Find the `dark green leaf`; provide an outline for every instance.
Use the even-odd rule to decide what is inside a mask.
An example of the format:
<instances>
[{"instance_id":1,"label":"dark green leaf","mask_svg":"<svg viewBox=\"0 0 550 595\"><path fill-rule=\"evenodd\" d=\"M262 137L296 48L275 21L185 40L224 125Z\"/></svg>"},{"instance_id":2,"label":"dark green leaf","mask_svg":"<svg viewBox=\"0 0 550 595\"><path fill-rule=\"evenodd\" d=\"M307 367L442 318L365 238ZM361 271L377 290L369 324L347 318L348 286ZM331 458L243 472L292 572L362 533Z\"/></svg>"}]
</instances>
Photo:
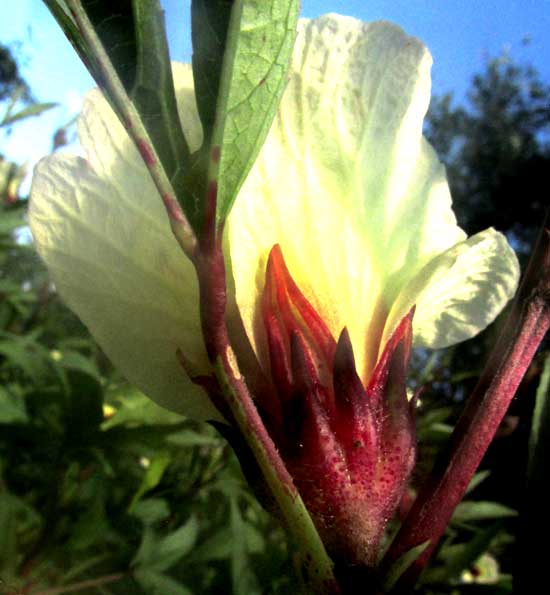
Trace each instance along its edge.
<instances>
[{"instance_id":1,"label":"dark green leaf","mask_svg":"<svg viewBox=\"0 0 550 595\"><path fill-rule=\"evenodd\" d=\"M81 3L119 78L138 111L152 143L167 175L181 197L184 171L188 163L189 152L178 115L163 14L159 0L120 0L114 3L109 0L82 0ZM98 57L94 56L63 2L48 0L47 4L101 88L106 89L97 61ZM184 211L193 210L194 206L184 202Z\"/></svg>"},{"instance_id":2,"label":"dark green leaf","mask_svg":"<svg viewBox=\"0 0 550 595\"><path fill-rule=\"evenodd\" d=\"M412 548L395 561L389 569L383 578L384 592L389 592L403 574L415 561L429 545L429 541L427 541Z\"/></svg>"},{"instance_id":3,"label":"dark green leaf","mask_svg":"<svg viewBox=\"0 0 550 595\"><path fill-rule=\"evenodd\" d=\"M131 96L139 112L166 172L179 196L181 196L184 172L189 160L189 151L181 126L177 106L164 22L164 15L158 0L133 0L134 8L137 58L135 77L131 91ZM193 204L182 204L187 214L195 208Z\"/></svg>"},{"instance_id":4,"label":"dark green leaf","mask_svg":"<svg viewBox=\"0 0 550 595\"><path fill-rule=\"evenodd\" d=\"M497 522L484 531L480 531L469 541L463 544L459 544L446 548L442 554L444 554L447 577L458 577L461 571L470 567L486 552L494 539L502 528L501 522Z\"/></svg>"},{"instance_id":5,"label":"dark green leaf","mask_svg":"<svg viewBox=\"0 0 550 595\"><path fill-rule=\"evenodd\" d=\"M515 510L496 502L484 501L471 502L470 500L459 504L456 508L451 522L456 523L460 523L480 520L502 518L517 516L517 512Z\"/></svg>"},{"instance_id":6,"label":"dark green leaf","mask_svg":"<svg viewBox=\"0 0 550 595\"><path fill-rule=\"evenodd\" d=\"M171 514L166 500L159 498L146 498L148 499L141 500L134 505L132 509L132 514L140 519L145 526L150 526L166 518Z\"/></svg>"},{"instance_id":7,"label":"dark green leaf","mask_svg":"<svg viewBox=\"0 0 550 595\"><path fill-rule=\"evenodd\" d=\"M172 578L166 575L147 568L140 568L135 571L134 576L148 595L192 595L192 591Z\"/></svg>"},{"instance_id":8,"label":"dark green leaf","mask_svg":"<svg viewBox=\"0 0 550 595\"><path fill-rule=\"evenodd\" d=\"M251 570L248 558L249 554L246 537L246 524L239 509L237 498L230 499L230 524L232 533L231 568L232 581L234 594L247 593L251 594L260 592L256 579Z\"/></svg>"},{"instance_id":9,"label":"dark green leaf","mask_svg":"<svg viewBox=\"0 0 550 595\"><path fill-rule=\"evenodd\" d=\"M157 571L162 572L172 567L185 556L187 556L195 544L199 528L197 519L193 516L182 526L172 533L156 542L152 554L146 562L147 566Z\"/></svg>"},{"instance_id":10,"label":"dark green leaf","mask_svg":"<svg viewBox=\"0 0 550 595\"><path fill-rule=\"evenodd\" d=\"M76 351L70 350L65 350L60 352L57 361L56 359L58 365L67 370L74 370L86 374L99 381L100 379L99 371L93 361Z\"/></svg>"},{"instance_id":11,"label":"dark green leaf","mask_svg":"<svg viewBox=\"0 0 550 595\"><path fill-rule=\"evenodd\" d=\"M169 411L157 405L141 392L134 387L129 385L125 385L108 391L107 398L107 402L114 408L114 413L102 423L102 429L107 430L114 427L122 425L130 426L135 425L166 425L181 424L183 419L181 415Z\"/></svg>"},{"instance_id":12,"label":"dark green leaf","mask_svg":"<svg viewBox=\"0 0 550 595\"><path fill-rule=\"evenodd\" d=\"M536 394L529 444L527 479L522 508L519 541L517 549L517 570L515 578L517 593L523 592L527 593L536 592L537 586L547 580L547 549L543 545L550 530L550 516L548 512L548 504L550 497L550 491L548 487L548 462L550 455L550 353L547 353Z\"/></svg>"},{"instance_id":13,"label":"dark green leaf","mask_svg":"<svg viewBox=\"0 0 550 595\"><path fill-rule=\"evenodd\" d=\"M205 143L209 145L216 118L216 108L228 28L234 0L192 0L191 7L192 31L192 44L193 48L192 63L194 83L197 106L205 137Z\"/></svg>"},{"instance_id":14,"label":"dark green leaf","mask_svg":"<svg viewBox=\"0 0 550 595\"><path fill-rule=\"evenodd\" d=\"M130 505L129 510L132 511L134 507L144 494L158 485L166 469L170 463L170 453L160 450L150 462L142 481Z\"/></svg>"},{"instance_id":15,"label":"dark green leaf","mask_svg":"<svg viewBox=\"0 0 550 595\"><path fill-rule=\"evenodd\" d=\"M136 75L136 56L137 52L132 0L118 0L114 2L107 0L80 0L88 16L123 84L127 90L131 89L135 81ZM97 80L101 87L101 80Z\"/></svg>"},{"instance_id":16,"label":"dark green leaf","mask_svg":"<svg viewBox=\"0 0 550 595\"><path fill-rule=\"evenodd\" d=\"M29 420L28 419L24 400L21 395L11 393L1 386L0 387L0 424L23 423Z\"/></svg>"},{"instance_id":17,"label":"dark green leaf","mask_svg":"<svg viewBox=\"0 0 550 595\"><path fill-rule=\"evenodd\" d=\"M0 340L0 355L4 356L6 361L5 365L23 372L30 379L37 384L43 381L51 374L52 370L50 363L50 355L48 350L28 336L24 338L15 336L10 337L6 340Z\"/></svg>"},{"instance_id":18,"label":"dark green leaf","mask_svg":"<svg viewBox=\"0 0 550 595\"><path fill-rule=\"evenodd\" d=\"M186 428L185 429L167 436L166 441L169 444L173 444L179 447L192 447L196 446L219 447L221 443L220 439L216 438L217 437L198 433Z\"/></svg>"},{"instance_id":19,"label":"dark green leaf","mask_svg":"<svg viewBox=\"0 0 550 595\"><path fill-rule=\"evenodd\" d=\"M485 470L476 473L471 480L466 491L466 495L470 493L479 485L488 478L491 473L489 470Z\"/></svg>"},{"instance_id":20,"label":"dark green leaf","mask_svg":"<svg viewBox=\"0 0 550 595\"><path fill-rule=\"evenodd\" d=\"M546 474L547 468L544 453L548 454L548 444L550 444L550 354L546 356L544 365L536 395L535 407L533 413L529 444L528 467L528 476L530 481L540 481Z\"/></svg>"}]
</instances>

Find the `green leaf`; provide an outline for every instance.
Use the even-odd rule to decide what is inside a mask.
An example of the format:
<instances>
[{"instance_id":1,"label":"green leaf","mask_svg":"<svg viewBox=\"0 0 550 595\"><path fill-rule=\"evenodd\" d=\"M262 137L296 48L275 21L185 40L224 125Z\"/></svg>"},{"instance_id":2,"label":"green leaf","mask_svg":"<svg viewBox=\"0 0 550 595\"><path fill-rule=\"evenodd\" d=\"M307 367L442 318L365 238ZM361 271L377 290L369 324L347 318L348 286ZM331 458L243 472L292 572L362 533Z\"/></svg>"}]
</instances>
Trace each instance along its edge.
<instances>
[{"instance_id":1,"label":"green leaf","mask_svg":"<svg viewBox=\"0 0 550 595\"><path fill-rule=\"evenodd\" d=\"M25 403L21 395L14 394L9 392L0 385L0 424L24 423L28 421Z\"/></svg>"},{"instance_id":2,"label":"green leaf","mask_svg":"<svg viewBox=\"0 0 550 595\"><path fill-rule=\"evenodd\" d=\"M166 438L166 442L170 444L176 445L179 447L193 447L197 446L214 447L220 447L221 442L219 438L195 432L187 428L169 435Z\"/></svg>"},{"instance_id":3,"label":"green leaf","mask_svg":"<svg viewBox=\"0 0 550 595\"><path fill-rule=\"evenodd\" d=\"M256 578L251 571L245 530L246 524L239 509L237 498L231 498L230 503L230 525L232 534L231 565L231 572L233 588L233 593L236 595L242 593L260 593Z\"/></svg>"},{"instance_id":4,"label":"green leaf","mask_svg":"<svg viewBox=\"0 0 550 595\"><path fill-rule=\"evenodd\" d=\"M502 524L497 522L485 530L478 532L474 537L464 544L457 544L444 549L441 555L445 560L446 571L447 577L456 578L463 570L472 566L489 548L492 542L502 528Z\"/></svg>"},{"instance_id":5,"label":"green leaf","mask_svg":"<svg viewBox=\"0 0 550 595\"><path fill-rule=\"evenodd\" d=\"M12 232L19 227L25 224L23 213L17 210L12 212L3 212L0 218L0 235L7 234Z\"/></svg>"},{"instance_id":6,"label":"green leaf","mask_svg":"<svg viewBox=\"0 0 550 595\"><path fill-rule=\"evenodd\" d=\"M429 540L412 548L406 552L392 564L383 579L384 592L388 592L392 589L403 574L415 561L424 551L429 546Z\"/></svg>"},{"instance_id":7,"label":"green leaf","mask_svg":"<svg viewBox=\"0 0 550 595\"><path fill-rule=\"evenodd\" d=\"M547 550L543 545L550 530L550 516L548 512L548 504L550 497L550 491L548 487L548 462L550 454L550 353L546 352L543 368L536 394L529 444L526 487L521 510L521 518L516 560L516 571L514 579L516 583L517 592L536 592L537 585L544 584L547 579Z\"/></svg>"},{"instance_id":8,"label":"green leaf","mask_svg":"<svg viewBox=\"0 0 550 595\"><path fill-rule=\"evenodd\" d=\"M474 474L466 491L466 495L470 493L474 490L486 479L490 476L491 472L490 470L484 470Z\"/></svg>"},{"instance_id":9,"label":"green leaf","mask_svg":"<svg viewBox=\"0 0 550 595\"><path fill-rule=\"evenodd\" d=\"M452 518L451 522L456 523L462 523L466 522L490 519L503 518L517 516L517 511L496 502L486 501L475 501L477 502L466 501L459 504L456 508Z\"/></svg>"},{"instance_id":10,"label":"green leaf","mask_svg":"<svg viewBox=\"0 0 550 595\"><path fill-rule=\"evenodd\" d=\"M87 44L85 36L67 10L67 4L79 3L85 11L120 81L138 112L168 178L181 198L184 172L188 164L189 152L178 114L163 13L159 0L120 0L114 3L109 0L84 0L66 3L55 0L45 1L101 89L107 90L98 58ZM189 216L194 207L190 200L183 200L183 208ZM108 97L113 108L120 114L120 108L112 97Z\"/></svg>"},{"instance_id":11,"label":"green leaf","mask_svg":"<svg viewBox=\"0 0 550 595\"><path fill-rule=\"evenodd\" d=\"M146 524L145 529L140 547L132 563L138 571L144 568L160 574L171 568L179 561L190 553L195 544L199 530L199 523L195 516L191 516L185 524L164 537L159 537L150 524ZM157 509L161 500L155 499L153 509Z\"/></svg>"},{"instance_id":12,"label":"green leaf","mask_svg":"<svg viewBox=\"0 0 550 595\"><path fill-rule=\"evenodd\" d=\"M52 371L50 363L50 355L48 350L37 342L30 336L22 337L6 334L7 340L0 340L0 355L5 357L5 366L18 369L22 372L38 386L49 377Z\"/></svg>"},{"instance_id":13,"label":"green leaf","mask_svg":"<svg viewBox=\"0 0 550 595\"><path fill-rule=\"evenodd\" d=\"M146 498L148 499L141 500L134 505L132 510L132 514L140 519L145 526L150 526L167 518L170 514L170 510L166 501L166 500L159 498Z\"/></svg>"},{"instance_id":14,"label":"green leaf","mask_svg":"<svg viewBox=\"0 0 550 595\"><path fill-rule=\"evenodd\" d=\"M104 421L101 426L102 430L107 430L117 426L170 425L181 424L183 420L181 415L171 412L157 405L141 392L132 386L125 385L117 387L107 392L107 402L114 407L115 411L113 415Z\"/></svg>"},{"instance_id":15,"label":"green leaf","mask_svg":"<svg viewBox=\"0 0 550 595\"><path fill-rule=\"evenodd\" d=\"M218 225L224 221L267 135L286 84L286 76L294 44L299 8L299 0L235 0L229 15L228 3L222 0L212 3L196 0L192 3L194 53L193 66L198 104L205 134L205 142L210 144L209 151L208 187L206 203L213 199L217 184L216 221ZM217 97L215 117L212 108L213 97ZM205 203L205 214L214 205Z\"/></svg>"},{"instance_id":16,"label":"green leaf","mask_svg":"<svg viewBox=\"0 0 550 595\"><path fill-rule=\"evenodd\" d=\"M37 116L53 108L58 106L58 104L53 102L49 102L47 103L40 103L34 104L22 109L15 114L11 114L5 117L0 124L2 126L6 126L14 123L18 121Z\"/></svg>"},{"instance_id":17,"label":"green leaf","mask_svg":"<svg viewBox=\"0 0 550 595\"><path fill-rule=\"evenodd\" d=\"M547 449L550 442L550 354L548 354L545 359L544 365L536 395L535 407L533 413L531 429L529 441L528 464L528 475L529 481L538 481L546 475L546 465L544 459L544 454Z\"/></svg>"},{"instance_id":18,"label":"green leaf","mask_svg":"<svg viewBox=\"0 0 550 595\"><path fill-rule=\"evenodd\" d=\"M170 454L165 451L158 451L155 456L151 461L143 478L138 490L134 496L129 507L129 511L132 512L134 507L144 494L158 485L162 478L166 469L170 463Z\"/></svg>"},{"instance_id":19,"label":"green leaf","mask_svg":"<svg viewBox=\"0 0 550 595\"><path fill-rule=\"evenodd\" d=\"M164 17L159 0L121 0L115 4L106 0L84 0L82 3L103 45L125 88L138 110L164 168L170 180L181 176L181 168L185 163L189 153L181 126L178 114L165 29Z\"/></svg>"},{"instance_id":20,"label":"green leaf","mask_svg":"<svg viewBox=\"0 0 550 595\"><path fill-rule=\"evenodd\" d=\"M70 551L79 550L83 551L102 541L110 532L110 528L106 516L105 508L101 499L97 498L90 503L90 505L76 520L72 528L72 532L67 544Z\"/></svg>"},{"instance_id":21,"label":"green leaf","mask_svg":"<svg viewBox=\"0 0 550 595\"><path fill-rule=\"evenodd\" d=\"M86 374L98 381L100 381L100 375L96 365L93 360L90 359L78 352L73 350L66 350L59 352L56 361L57 365L67 370L72 370Z\"/></svg>"},{"instance_id":22,"label":"green leaf","mask_svg":"<svg viewBox=\"0 0 550 595\"><path fill-rule=\"evenodd\" d=\"M134 577L143 588L148 595L192 595L192 591L172 578L166 575L147 568L139 568L134 573Z\"/></svg>"},{"instance_id":23,"label":"green leaf","mask_svg":"<svg viewBox=\"0 0 550 595\"><path fill-rule=\"evenodd\" d=\"M218 95L228 28L232 6L235 0L192 0L191 7L192 41L193 52L192 57L192 66L196 101L205 139L205 144L209 145L216 118L216 105Z\"/></svg>"},{"instance_id":24,"label":"green leaf","mask_svg":"<svg viewBox=\"0 0 550 595\"><path fill-rule=\"evenodd\" d=\"M177 193L181 198L183 178L189 159L189 150L182 130L178 112L165 29L164 16L159 0L133 0L134 10L137 58L135 77L130 94L140 114L165 170ZM182 206L186 212L193 211L195 205L183 202Z\"/></svg>"},{"instance_id":25,"label":"green leaf","mask_svg":"<svg viewBox=\"0 0 550 595\"><path fill-rule=\"evenodd\" d=\"M151 555L146 562L148 566L159 572L167 570L175 565L179 560L188 555L194 546L198 535L199 525L196 518L193 515L185 524L156 543Z\"/></svg>"}]
</instances>

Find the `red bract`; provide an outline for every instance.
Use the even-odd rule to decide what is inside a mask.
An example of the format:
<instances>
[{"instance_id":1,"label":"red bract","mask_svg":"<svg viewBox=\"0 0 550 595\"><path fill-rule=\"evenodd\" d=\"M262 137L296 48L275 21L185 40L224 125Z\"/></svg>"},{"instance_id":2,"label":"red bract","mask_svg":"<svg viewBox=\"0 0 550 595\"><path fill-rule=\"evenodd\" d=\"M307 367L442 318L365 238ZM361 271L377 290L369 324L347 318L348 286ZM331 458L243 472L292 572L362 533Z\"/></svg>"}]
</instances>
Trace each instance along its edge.
<instances>
[{"instance_id":1,"label":"red bract","mask_svg":"<svg viewBox=\"0 0 550 595\"><path fill-rule=\"evenodd\" d=\"M411 347L413 309L401 322L386 345L366 387L356 371L352 345L347 330L343 329L337 343L320 315L303 295L288 271L280 248L277 244L270 253L261 305L263 322L266 334L271 377L275 390L275 403L260 403L262 409L271 412L267 425L321 534L327 548L334 558L357 564L375 564L385 526L397 508L414 463L415 453L414 403L408 401L405 382Z\"/></svg>"}]
</instances>

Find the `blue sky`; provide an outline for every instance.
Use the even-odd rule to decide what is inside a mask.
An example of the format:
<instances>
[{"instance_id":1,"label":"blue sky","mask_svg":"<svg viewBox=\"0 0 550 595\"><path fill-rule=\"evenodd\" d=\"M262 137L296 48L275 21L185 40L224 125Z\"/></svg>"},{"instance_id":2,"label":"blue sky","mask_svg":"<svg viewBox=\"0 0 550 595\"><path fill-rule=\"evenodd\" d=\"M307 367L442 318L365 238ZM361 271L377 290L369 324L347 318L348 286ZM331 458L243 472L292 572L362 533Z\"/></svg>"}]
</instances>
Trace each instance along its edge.
<instances>
[{"instance_id":1,"label":"blue sky","mask_svg":"<svg viewBox=\"0 0 550 595\"><path fill-rule=\"evenodd\" d=\"M398 23L409 33L423 39L434 57L433 78L434 93L453 91L458 100L462 99L472 75L481 69L488 56L493 56L506 47L515 59L532 63L546 81L550 80L550 0L327 0L302 0L302 16L313 17L328 12L347 14L366 21L384 19ZM0 41L6 44L20 42L20 54L23 60L22 71L39 101L58 101L61 106L42 117L17 127L9 137L0 136L0 152L18 161L28 160L32 163L50 150L52 133L77 113L83 94L94 84L40 0L0 0ZM186 61L190 60L190 45L189 0L161 0L166 11L169 40L173 59ZM527 46L521 42L526 38L531 39Z\"/></svg>"}]
</instances>

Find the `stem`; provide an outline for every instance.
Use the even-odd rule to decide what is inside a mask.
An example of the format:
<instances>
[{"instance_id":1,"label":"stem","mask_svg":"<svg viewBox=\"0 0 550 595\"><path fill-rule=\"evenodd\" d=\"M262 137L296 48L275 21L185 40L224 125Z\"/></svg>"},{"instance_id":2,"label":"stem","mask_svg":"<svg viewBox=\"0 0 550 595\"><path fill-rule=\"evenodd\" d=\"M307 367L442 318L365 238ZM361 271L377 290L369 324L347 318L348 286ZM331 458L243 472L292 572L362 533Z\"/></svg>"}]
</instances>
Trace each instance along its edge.
<instances>
[{"instance_id":1,"label":"stem","mask_svg":"<svg viewBox=\"0 0 550 595\"><path fill-rule=\"evenodd\" d=\"M509 317L476 387L469 399L451 437L449 449L437 461L431 476L421 489L411 510L383 562L386 569L410 549L428 541L429 545L401 577L397 587L399 592L409 593L428 561L447 525L457 504L461 501L471 480L506 412L510 403L544 336L550 327L550 233L547 217Z\"/></svg>"},{"instance_id":2,"label":"stem","mask_svg":"<svg viewBox=\"0 0 550 595\"><path fill-rule=\"evenodd\" d=\"M194 259L199 281L201 300L201 316L206 348L225 400L224 404L230 409L230 414L246 440L254 455L269 488L282 512L287 528L294 537L303 556L302 570L304 581L314 593L330 594L340 592L333 573L333 564L328 556L312 520L297 490L289 473L259 415L243 377L240 373L236 359L230 344L225 318L226 298L225 265L222 251L219 242L201 242L201 249L196 251ZM210 230L213 236L214 226Z\"/></svg>"},{"instance_id":3,"label":"stem","mask_svg":"<svg viewBox=\"0 0 550 595\"><path fill-rule=\"evenodd\" d=\"M79 0L67 0L67 5L83 38L97 62L97 66L110 99L115 105L120 117L135 145L140 153L154 183L160 194L169 219L172 231L185 254L191 257L196 244L195 235L177 200L176 194L151 141L139 114L127 93L114 68L95 30Z\"/></svg>"},{"instance_id":4,"label":"stem","mask_svg":"<svg viewBox=\"0 0 550 595\"><path fill-rule=\"evenodd\" d=\"M71 584L64 586L52 588L37 592L31 595L62 595L66 593L71 593L93 588L97 587L118 581L127 576L126 573L115 573Z\"/></svg>"}]
</instances>

